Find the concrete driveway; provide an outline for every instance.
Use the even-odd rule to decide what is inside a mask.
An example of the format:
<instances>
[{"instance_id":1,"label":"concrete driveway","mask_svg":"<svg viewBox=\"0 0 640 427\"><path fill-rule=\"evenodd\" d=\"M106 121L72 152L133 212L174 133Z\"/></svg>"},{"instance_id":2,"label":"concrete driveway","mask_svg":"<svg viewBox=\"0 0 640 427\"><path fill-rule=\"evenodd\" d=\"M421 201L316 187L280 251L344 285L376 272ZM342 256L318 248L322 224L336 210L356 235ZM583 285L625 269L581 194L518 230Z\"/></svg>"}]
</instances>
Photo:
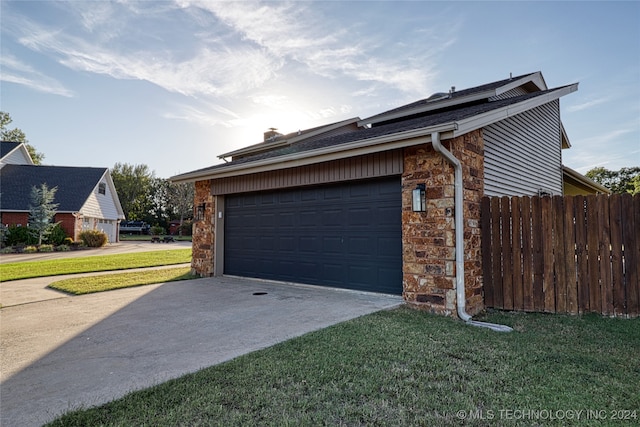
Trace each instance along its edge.
<instances>
[{"instance_id":1,"label":"concrete driveway","mask_svg":"<svg viewBox=\"0 0 640 427\"><path fill-rule=\"evenodd\" d=\"M376 311L396 307L402 303L401 297L235 278L223 277L160 284L80 296L68 296L2 308L0 312L0 369L1 375L0 426L37 426L49 421L67 410L101 404L120 397L131 391L141 389L236 357L321 328Z\"/></svg>"}]
</instances>

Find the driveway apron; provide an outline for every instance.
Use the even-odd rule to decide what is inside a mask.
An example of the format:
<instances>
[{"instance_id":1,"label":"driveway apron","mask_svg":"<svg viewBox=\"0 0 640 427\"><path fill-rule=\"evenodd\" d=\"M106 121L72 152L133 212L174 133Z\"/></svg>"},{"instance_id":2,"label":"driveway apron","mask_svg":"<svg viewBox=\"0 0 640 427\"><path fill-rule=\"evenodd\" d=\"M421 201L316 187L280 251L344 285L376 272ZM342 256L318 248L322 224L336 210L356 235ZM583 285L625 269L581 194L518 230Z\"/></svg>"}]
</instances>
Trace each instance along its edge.
<instances>
[{"instance_id":1,"label":"driveway apron","mask_svg":"<svg viewBox=\"0 0 640 427\"><path fill-rule=\"evenodd\" d=\"M0 369L1 373L0 426L37 426L49 421L69 410L103 404L135 390L142 389L324 327L380 310L394 308L402 303L401 297L311 286L286 284L229 277L221 277L167 283L80 296L69 296L2 308L0 312Z\"/></svg>"}]
</instances>

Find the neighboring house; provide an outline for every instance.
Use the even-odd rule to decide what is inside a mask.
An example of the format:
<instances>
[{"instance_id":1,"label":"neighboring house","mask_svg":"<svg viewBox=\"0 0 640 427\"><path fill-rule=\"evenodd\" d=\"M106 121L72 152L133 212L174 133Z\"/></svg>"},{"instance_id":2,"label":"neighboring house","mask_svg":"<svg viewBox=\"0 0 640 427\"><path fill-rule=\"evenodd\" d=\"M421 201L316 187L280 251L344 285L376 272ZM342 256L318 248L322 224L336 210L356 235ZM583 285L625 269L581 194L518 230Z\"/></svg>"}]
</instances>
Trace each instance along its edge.
<instances>
[{"instance_id":1,"label":"neighboring house","mask_svg":"<svg viewBox=\"0 0 640 427\"><path fill-rule=\"evenodd\" d=\"M563 166L563 180L564 184L563 189L564 195L580 195L603 194L611 194L611 190L570 168Z\"/></svg>"},{"instance_id":2,"label":"neighboring house","mask_svg":"<svg viewBox=\"0 0 640 427\"><path fill-rule=\"evenodd\" d=\"M31 190L34 186L38 187L44 183L50 188L57 187L54 202L58 204L54 222L60 222L67 235L77 241L81 232L88 229L105 231L110 242L118 242L118 226L124 215L108 168L49 166L34 165L23 143L1 141L0 172L0 212L2 224L26 226L28 222Z\"/></svg>"},{"instance_id":3,"label":"neighboring house","mask_svg":"<svg viewBox=\"0 0 640 427\"><path fill-rule=\"evenodd\" d=\"M468 89L435 94L431 97L364 119L357 118L283 136L272 130L264 134L264 142L219 156L228 162L175 176L172 182L196 182L192 270L203 276L234 275L404 295L406 301L436 311L465 318L483 309L480 227L480 205L482 196L562 194L568 169L562 167L562 149L570 146L560 115L559 98L577 90L578 83L549 89L540 71ZM424 210L414 211L412 199L422 191Z\"/></svg>"}]
</instances>

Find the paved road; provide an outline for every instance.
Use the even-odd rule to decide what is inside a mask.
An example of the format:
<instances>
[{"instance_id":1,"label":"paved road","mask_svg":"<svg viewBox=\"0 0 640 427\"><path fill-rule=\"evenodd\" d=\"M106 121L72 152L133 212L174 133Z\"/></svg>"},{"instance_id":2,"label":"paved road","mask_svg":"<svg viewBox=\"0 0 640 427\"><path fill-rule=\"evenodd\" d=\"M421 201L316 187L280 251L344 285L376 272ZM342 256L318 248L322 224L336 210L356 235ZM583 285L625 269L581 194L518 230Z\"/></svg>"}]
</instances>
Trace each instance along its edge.
<instances>
[{"instance_id":1,"label":"paved road","mask_svg":"<svg viewBox=\"0 0 640 427\"><path fill-rule=\"evenodd\" d=\"M133 390L141 389L233 358L324 327L376 311L402 305L402 297L227 277L167 283L80 296L65 296L6 307L0 309L0 423L3 427L42 425L69 409L101 404L122 396Z\"/></svg>"}]
</instances>

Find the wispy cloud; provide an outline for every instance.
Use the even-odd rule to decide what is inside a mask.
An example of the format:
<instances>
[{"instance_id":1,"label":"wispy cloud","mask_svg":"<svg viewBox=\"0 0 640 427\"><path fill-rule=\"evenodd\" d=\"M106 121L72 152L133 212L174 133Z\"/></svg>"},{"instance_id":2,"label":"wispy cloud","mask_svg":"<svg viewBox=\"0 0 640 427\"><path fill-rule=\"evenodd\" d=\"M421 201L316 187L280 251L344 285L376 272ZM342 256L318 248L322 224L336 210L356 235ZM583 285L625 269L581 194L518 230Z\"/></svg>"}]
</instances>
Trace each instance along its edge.
<instances>
[{"instance_id":1,"label":"wispy cloud","mask_svg":"<svg viewBox=\"0 0 640 427\"><path fill-rule=\"evenodd\" d=\"M58 81L35 70L30 66L22 62L10 54L3 54L0 60L2 67L2 72L0 75L0 80L11 83L23 85L40 92L48 93L67 97L71 97L75 94Z\"/></svg>"},{"instance_id":2,"label":"wispy cloud","mask_svg":"<svg viewBox=\"0 0 640 427\"><path fill-rule=\"evenodd\" d=\"M595 99L583 102L583 103L572 105L567 108L567 112L575 112L585 110L590 108L610 101L610 97L604 97Z\"/></svg>"}]
</instances>

